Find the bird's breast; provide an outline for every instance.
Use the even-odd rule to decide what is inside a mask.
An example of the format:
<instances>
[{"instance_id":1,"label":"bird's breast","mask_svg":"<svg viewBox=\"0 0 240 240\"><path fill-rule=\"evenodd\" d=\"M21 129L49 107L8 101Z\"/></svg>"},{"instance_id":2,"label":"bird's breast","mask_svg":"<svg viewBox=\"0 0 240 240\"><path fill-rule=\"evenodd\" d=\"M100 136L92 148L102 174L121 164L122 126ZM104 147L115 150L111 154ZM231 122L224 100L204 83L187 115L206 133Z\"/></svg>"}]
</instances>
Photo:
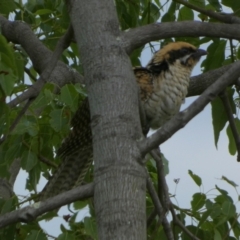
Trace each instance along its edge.
<instances>
[{"instance_id":1,"label":"bird's breast","mask_svg":"<svg viewBox=\"0 0 240 240\"><path fill-rule=\"evenodd\" d=\"M160 127L166 122L171 119L174 115L178 113L181 105L185 98L189 84L190 75L191 71L187 69L184 71L175 67L175 69L170 69L167 71L163 72L158 76L154 77L154 89L151 95L144 103L147 118L149 122L149 126L153 129L156 129Z\"/></svg>"}]
</instances>

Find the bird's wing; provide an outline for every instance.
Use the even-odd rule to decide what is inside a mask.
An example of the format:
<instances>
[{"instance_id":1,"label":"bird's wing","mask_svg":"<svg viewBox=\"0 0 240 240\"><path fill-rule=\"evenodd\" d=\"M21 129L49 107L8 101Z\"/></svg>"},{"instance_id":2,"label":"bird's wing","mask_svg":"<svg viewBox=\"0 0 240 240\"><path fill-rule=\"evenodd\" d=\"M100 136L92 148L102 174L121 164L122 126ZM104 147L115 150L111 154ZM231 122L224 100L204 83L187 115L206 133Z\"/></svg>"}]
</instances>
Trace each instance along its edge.
<instances>
[{"instance_id":1,"label":"bird's wing","mask_svg":"<svg viewBox=\"0 0 240 240\"><path fill-rule=\"evenodd\" d=\"M151 71L146 68L142 67L136 67L133 69L136 79L137 83L140 89L140 96L142 101L146 101L151 95L153 91L153 76L151 72Z\"/></svg>"}]
</instances>

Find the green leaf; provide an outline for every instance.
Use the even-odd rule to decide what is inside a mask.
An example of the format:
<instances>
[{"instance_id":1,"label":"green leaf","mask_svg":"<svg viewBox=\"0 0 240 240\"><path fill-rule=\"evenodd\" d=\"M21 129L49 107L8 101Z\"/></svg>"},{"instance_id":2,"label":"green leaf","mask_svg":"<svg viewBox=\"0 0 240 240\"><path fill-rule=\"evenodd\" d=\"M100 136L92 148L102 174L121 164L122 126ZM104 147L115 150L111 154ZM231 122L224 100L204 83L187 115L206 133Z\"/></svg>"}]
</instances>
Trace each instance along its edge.
<instances>
[{"instance_id":1,"label":"green leaf","mask_svg":"<svg viewBox=\"0 0 240 240\"><path fill-rule=\"evenodd\" d=\"M135 50L131 53L130 59L131 59L132 66L141 66L141 63L139 58L140 58L142 50L143 50L143 48L139 48Z\"/></svg>"},{"instance_id":2,"label":"green leaf","mask_svg":"<svg viewBox=\"0 0 240 240\"><path fill-rule=\"evenodd\" d=\"M15 10L16 6L14 2L14 0L1 0L0 3L0 13L3 14L8 14L13 11Z\"/></svg>"},{"instance_id":3,"label":"green leaf","mask_svg":"<svg viewBox=\"0 0 240 240\"><path fill-rule=\"evenodd\" d=\"M14 52L12 47L7 41L3 35L0 35L0 59L2 63L9 67L13 70L16 70L16 66L15 61ZM1 68L0 70L2 70Z\"/></svg>"},{"instance_id":4,"label":"green leaf","mask_svg":"<svg viewBox=\"0 0 240 240\"><path fill-rule=\"evenodd\" d=\"M232 155L235 155L236 151L236 144L233 136L232 131L230 127L230 124L229 124L226 130L227 132L228 137L229 141L229 146L228 144L229 149L229 153ZM234 118L234 122L235 122L237 130L238 129L240 129L240 120L238 118Z\"/></svg>"},{"instance_id":5,"label":"green leaf","mask_svg":"<svg viewBox=\"0 0 240 240\"><path fill-rule=\"evenodd\" d=\"M234 234L236 238L239 238L240 236L240 224L237 220L236 222L236 218L233 217L228 220L232 229L233 229Z\"/></svg>"},{"instance_id":6,"label":"green leaf","mask_svg":"<svg viewBox=\"0 0 240 240\"><path fill-rule=\"evenodd\" d=\"M221 11L222 9L222 5L220 4L218 0L208 0L208 1L217 11Z\"/></svg>"},{"instance_id":7,"label":"green leaf","mask_svg":"<svg viewBox=\"0 0 240 240\"><path fill-rule=\"evenodd\" d=\"M32 230L28 236L27 236L25 240L47 240L47 239L46 235L41 231L43 230L36 231L38 230Z\"/></svg>"},{"instance_id":8,"label":"green leaf","mask_svg":"<svg viewBox=\"0 0 240 240\"><path fill-rule=\"evenodd\" d=\"M240 59L240 46L237 51L237 58Z\"/></svg>"},{"instance_id":9,"label":"green leaf","mask_svg":"<svg viewBox=\"0 0 240 240\"><path fill-rule=\"evenodd\" d=\"M96 223L94 219L90 217L85 217L84 220L84 224L86 232L86 233L94 239L97 239L97 232Z\"/></svg>"},{"instance_id":10,"label":"green leaf","mask_svg":"<svg viewBox=\"0 0 240 240\"><path fill-rule=\"evenodd\" d=\"M183 7L179 10L178 21L180 21L193 20L194 18L194 14L192 10L191 9L184 6L185 7Z\"/></svg>"},{"instance_id":11,"label":"green leaf","mask_svg":"<svg viewBox=\"0 0 240 240\"><path fill-rule=\"evenodd\" d=\"M58 240L76 240L75 235L74 237L74 233L67 232L63 232L65 233L60 234L57 239Z\"/></svg>"},{"instance_id":12,"label":"green leaf","mask_svg":"<svg viewBox=\"0 0 240 240\"><path fill-rule=\"evenodd\" d=\"M165 177L168 173L169 175L169 162L165 157L163 153L161 153L161 155L164 167L164 171Z\"/></svg>"},{"instance_id":13,"label":"green leaf","mask_svg":"<svg viewBox=\"0 0 240 240\"><path fill-rule=\"evenodd\" d=\"M55 217L59 217L57 213L57 211L51 211L49 212L48 212L45 214L38 217L38 221L40 221L44 220L48 221L54 218Z\"/></svg>"},{"instance_id":14,"label":"green leaf","mask_svg":"<svg viewBox=\"0 0 240 240\"><path fill-rule=\"evenodd\" d=\"M214 140L216 148L217 148L217 144L219 139L220 133L223 129L225 125L228 120L224 107L220 98L217 98L213 100L211 104L212 106L212 121L214 133Z\"/></svg>"},{"instance_id":15,"label":"green leaf","mask_svg":"<svg viewBox=\"0 0 240 240\"><path fill-rule=\"evenodd\" d=\"M222 236L221 235L217 229L214 229L214 240L222 240Z\"/></svg>"},{"instance_id":16,"label":"green leaf","mask_svg":"<svg viewBox=\"0 0 240 240\"><path fill-rule=\"evenodd\" d=\"M52 10L46 9L41 9L37 10L34 14L35 15L39 15L52 14Z\"/></svg>"},{"instance_id":17,"label":"green leaf","mask_svg":"<svg viewBox=\"0 0 240 240\"><path fill-rule=\"evenodd\" d=\"M212 209L212 211L210 215L212 219L218 218L218 217L221 213L221 207L217 204L215 204Z\"/></svg>"},{"instance_id":18,"label":"green leaf","mask_svg":"<svg viewBox=\"0 0 240 240\"><path fill-rule=\"evenodd\" d=\"M54 110L50 113L51 119L50 118L50 123L53 129L57 132L59 132L62 128L64 124L62 113L62 110L58 109L55 110Z\"/></svg>"},{"instance_id":19,"label":"green leaf","mask_svg":"<svg viewBox=\"0 0 240 240\"><path fill-rule=\"evenodd\" d=\"M161 22L170 22L175 21L175 15L168 12L165 14L164 14L161 20Z\"/></svg>"},{"instance_id":20,"label":"green leaf","mask_svg":"<svg viewBox=\"0 0 240 240\"><path fill-rule=\"evenodd\" d=\"M130 28L136 27L136 25L138 25L139 12L139 8L138 4L134 4L134 6L132 6L132 3L126 4L126 2L122 1L116 1L116 7L120 23L121 23L121 29L124 30ZM135 5L135 9L134 7Z\"/></svg>"},{"instance_id":21,"label":"green leaf","mask_svg":"<svg viewBox=\"0 0 240 240\"><path fill-rule=\"evenodd\" d=\"M1 199L3 205L1 207L1 215L5 213L10 212L16 209L17 203L17 199L16 197L12 197L12 198L6 200L6 201Z\"/></svg>"},{"instance_id":22,"label":"green leaf","mask_svg":"<svg viewBox=\"0 0 240 240\"><path fill-rule=\"evenodd\" d=\"M142 15L142 19L141 23L142 25L149 24L155 22L159 19L160 15L160 13L159 8L155 4L151 2L152 3L149 3L147 7L145 9Z\"/></svg>"},{"instance_id":23,"label":"green leaf","mask_svg":"<svg viewBox=\"0 0 240 240\"><path fill-rule=\"evenodd\" d=\"M37 164L38 160L38 159L35 153L29 150L24 152L21 160L21 164L22 168L28 172Z\"/></svg>"},{"instance_id":24,"label":"green leaf","mask_svg":"<svg viewBox=\"0 0 240 240\"><path fill-rule=\"evenodd\" d=\"M226 6L231 7L233 6L235 0L222 0L222 4Z\"/></svg>"},{"instance_id":25,"label":"green leaf","mask_svg":"<svg viewBox=\"0 0 240 240\"><path fill-rule=\"evenodd\" d=\"M41 92L33 103L32 106L33 109L44 108L47 104L49 102L47 98L43 92Z\"/></svg>"},{"instance_id":26,"label":"green leaf","mask_svg":"<svg viewBox=\"0 0 240 240\"><path fill-rule=\"evenodd\" d=\"M191 177L194 181L199 187L202 185L202 181L200 177L192 172L191 170L188 170L188 172Z\"/></svg>"},{"instance_id":27,"label":"green leaf","mask_svg":"<svg viewBox=\"0 0 240 240\"><path fill-rule=\"evenodd\" d=\"M200 209L204 206L206 198L206 195L202 193L195 193L193 196L193 198L191 202L191 205L194 212Z\"/></svg>"},{"instance_id":28,"label":"green leaf","mask_svg":"<svg viewBox=\"0 0 240 240\"><path fill-rule=\"evenodd\" d=\"M205 61L204 62L205 71L207 71L221 67L224 60L225 60L225 56L226 42L228 41L224 40L213 40L215 41L211 44L210 45L207 50L209 54L207 56Z\"/></svg>"},{"instance_id":29,"label":"green leaf","mask_svg":"<svg viewBox=\"0 0 240 240\"><path fill-rule=\"evenodd\" d=\"M232 7L233 11L234 11L235 15L240 16L240 2L238 1L234 1L234 3Z\"/></svg>"},{"instance_id":30,"label":"green leaf","mask_svg":"<svg viewBox=\"0 0 240 240\"><path fill-rule=\"evenodd\" d=\"M222 195L227 196L228 194L228 192L220 188L216 185L215 186L216 188Z\"/></svg>"},{"instance_id":31,"label":"green leaf","mask_svg":"<svg viewBox=\"0 0 240 240\"><path fill-rule=\"evenodd\" d=\"M206 209L208 210L212 209L213 205L214 205L212 201L208 199L207 199L205 203Z\"/></svg>"},{"instance_id":32,"label":"green leaf","mask_svg":"<svg viewBox=\"0 0 240 240\"><path fill-rule=\"evenodd\" d=\"M68 84L69 85L65 85L61 90L61 101L70 106L71 110L75 112L77 110L78 106L78 95L79 95L77 91L76 90L75 86Z\"/></svg>"},{"instance_id":33,"label":"green leaf","mask_svg":"<svg viewBox=\"0 0 240 240\"><path fill-rule=\"evenodd\" d=\"M16 66L17 73L18 79L23 79L24 75L24 63L25 63L23 58L21 54L17 52L14 53L14 54Z\"/></svg>"},{"instance_id":34,"label":"green leaf","mask_svg":"<svg viewBox=\"0 0 240 240\"><path fill-rule=\"evenodd\" d=\"M38 183L40 178L41 170L40 164L38 161L37 163L29 172L29 179L28 177L26 185L28 190L33 191L31 190L36 191L36 187Z\"/></svg>"},{"instance_id":35,"label":"green leaf","mask_svg":"<svg viewBox=\"0 0 240 240\"><path fill-rule=\"evenodd\" d=\"M204 235L204 231L201 231L203 230L196 228L198 227L191 225L189 225L185 227L193 234L193 235L199 239L203 240L206 239ZM185 232L183 232L181 236L181 239L184 240L190 240L193 238L190 238L188 234Z\"/></svg>"},{"instance_id":36,"label":"green leaf","mask_svg":"<svg viewBox=\"0 0 240 240\"><path fill-rule=\"evenodd\" d=\"M228 183L234 187L235 189L238 185L236 183L231 180L230 181L227 177L223 176L222 175L222 180L226 181Z\"/></svg>"},{"instance_id":37,"label":"green leaf","mask_svg":"<svg viewBox=\"0 0 240 240\"><path fill-rule=\"evenodd\" d=\"M5 154L4 159L5 161L12 162L13 159L14 161L14 158L19 157L20 152L22 145L22 144L18 142L19 143L14 142L16 143L12 143Z\"/></svg>"},{"instance_id":38,"label":"green leaf","mask_svg":"<svg viewBox=\"0 0 240 240\"><path fill-rule=\"evenodd\" d=\"M10 71L5 75L0 73L0 85L4 91L7 96L10 96L14 88L15 80L16 82L16 78Z\"/></svg>"},{"instance_id":39,"label":"green leaf","mask_svg":"<svg viewBox=\"0 0 240 240\"><path fill-rule=\"evenodd\" d=\"M30 117L24 116L20 121L17 126L16 126L11 134L15 135L21 135L25 133L27 133L31 136L36 136L38 133L38 126L34 117Z\"/></svg>"},{"instance_id":40,"label":"green leaf","mask_svg":"<svg viewBox=\"0 0 240 240\"><path fill-rule=\"evenodd\" d=\"M230 217L232 217L236 216L236 208L234 204L229 201L225 201L222 205L222 212L225 216Z\"/></svg>"},{"instance_id":41,"label":"green leaf","mask_svg":"<svg viewBox=\"0 0 240 240\"><path fill-rule=\"evenodd\" d=\"M79 210L84 208L88 205L88 201L77 201L73 203L73 206L75 210Z\"/></svg>"},{"instance_id":42,"label":"green leaf","mask_svg":"<svg viewBox=\"0 0 240 240\"><path fill-rule=\"evenodd\" d=\"M198 227L200 227L207 219L210 215L212 211L213 210L208 210L203 213L201 218L198 224Z\"/></svg>"},{"instance_id":43,"label":"green leaf","mask_svg":"<svg viewBox=\"0 0 240 240\"><path fill-rule=\"evenodd\" d=\"M85 88L83 88L83 86L79 84L75 84L74 86L76 91L79 93L80 93L81 96L85 98L86 96L87 98L87 93Z\"/></svg>"}]
</instances>

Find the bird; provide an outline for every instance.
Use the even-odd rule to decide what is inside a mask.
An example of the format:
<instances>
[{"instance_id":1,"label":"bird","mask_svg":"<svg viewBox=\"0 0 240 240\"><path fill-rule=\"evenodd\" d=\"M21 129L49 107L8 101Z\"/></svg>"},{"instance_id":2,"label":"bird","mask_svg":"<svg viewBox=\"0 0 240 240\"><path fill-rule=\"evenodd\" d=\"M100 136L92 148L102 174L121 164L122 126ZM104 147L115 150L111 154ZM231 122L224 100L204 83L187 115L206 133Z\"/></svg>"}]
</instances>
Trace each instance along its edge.
<instances>
[{"instance_id":1,"label":"bird","mask_svg":"<svg viewBox=\"0 0 240 240\"><path fill-rule=\"evenodd\" d=\"M191 73L194 67L202 56L206 55L207 51L198 48L187 42L171 42L155 53L149 62L146 67L135 67L133 70L140 93L141 104L144 110L147 124L151 129L158 129L175 115L179 112L181 106L187 94ZM40 194L40 200L43 201L48 198L71 189L81 184L83 181L87 172L93 161L93 154L90 109L87 97L76 112L71 122L72 129L69 135L63 142L57 153L58 156L63 160Z\"/></svg>"}]
</instances>

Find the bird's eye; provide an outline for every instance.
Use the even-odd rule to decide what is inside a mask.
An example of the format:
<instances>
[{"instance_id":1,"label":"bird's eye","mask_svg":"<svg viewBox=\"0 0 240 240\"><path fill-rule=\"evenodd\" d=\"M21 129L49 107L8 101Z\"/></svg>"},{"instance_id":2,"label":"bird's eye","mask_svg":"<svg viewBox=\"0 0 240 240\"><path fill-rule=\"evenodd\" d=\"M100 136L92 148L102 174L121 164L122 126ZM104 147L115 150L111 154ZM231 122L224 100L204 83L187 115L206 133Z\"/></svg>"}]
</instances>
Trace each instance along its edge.
<instances>
[{"instance_id":1,"label":"bird's eye","mask_svg":"<svg viewBox=\"0 0 240 240\"><path fill-rule=\"evenodd\" d=\"M189 53L189 50L185 48L182 48L180 51L182 55L185 55Z\"/></svg>"}]
</instances>

